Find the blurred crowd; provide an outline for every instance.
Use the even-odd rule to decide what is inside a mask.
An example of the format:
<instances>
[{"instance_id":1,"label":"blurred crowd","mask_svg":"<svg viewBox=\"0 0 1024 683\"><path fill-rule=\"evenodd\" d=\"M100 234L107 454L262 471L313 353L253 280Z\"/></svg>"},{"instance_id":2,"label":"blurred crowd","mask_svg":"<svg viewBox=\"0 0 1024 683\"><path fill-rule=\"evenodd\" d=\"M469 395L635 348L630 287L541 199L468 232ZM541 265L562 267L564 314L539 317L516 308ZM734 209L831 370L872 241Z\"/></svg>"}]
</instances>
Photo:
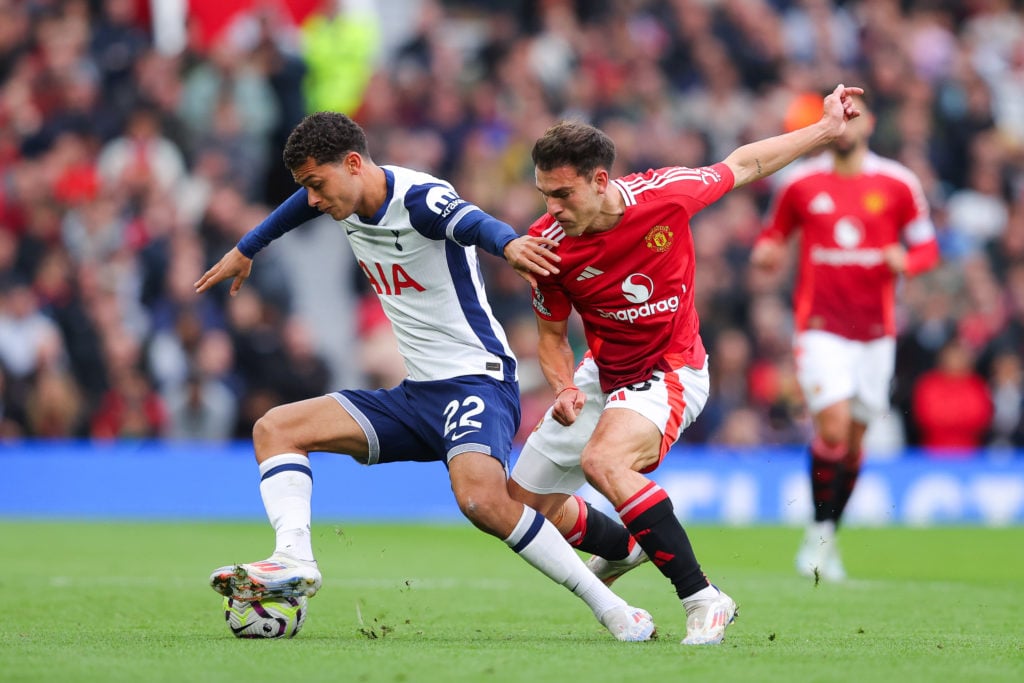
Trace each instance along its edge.
<instances>
[{"instance_id":1,"label":"blurred crowd","mask_svg":"<svg viewBox=\"0 0 1024 683\"><path fill-rule=\"evenodd\" d=\"M297 17L294 0L225 1L241 8L215 34L194 16L185 16L179 40L139 0L0 0L0 436L222 439L248 438L253 423L268 407L345 387L391 386L406 374L386 321L332 221L319 218L262 252L241 294L228 298L226 285L205 296L194 295L193 282L295 187L279 156L287 134L305 113L326 107L347 112L366 129L375 162L420 168L451 180L461 194L522 232L545 208L533 184L530 147L559 118L580 117L605 129L619 146L616 174L668 165L697 166L721 160L738 145L784 131L806 119L807 102L840 82L864 86L878 120L873 148L915 170L925 187L941 242L943 266L901 286L897 370L892 410L867 447L1021 447L1024 439L1024 3L1011 0L762 0L306 1ZM793 377L790 269L768 276L747 266L773 187L770 179L730 194L695 220L698 307L711 360L712 400L683 441L737 446L805 442L810 427ZM490 299L521 360L525 434L552 398L536 362L536 334L528 287L510 268L483 254Z\"/></svg>"}]
</instances>

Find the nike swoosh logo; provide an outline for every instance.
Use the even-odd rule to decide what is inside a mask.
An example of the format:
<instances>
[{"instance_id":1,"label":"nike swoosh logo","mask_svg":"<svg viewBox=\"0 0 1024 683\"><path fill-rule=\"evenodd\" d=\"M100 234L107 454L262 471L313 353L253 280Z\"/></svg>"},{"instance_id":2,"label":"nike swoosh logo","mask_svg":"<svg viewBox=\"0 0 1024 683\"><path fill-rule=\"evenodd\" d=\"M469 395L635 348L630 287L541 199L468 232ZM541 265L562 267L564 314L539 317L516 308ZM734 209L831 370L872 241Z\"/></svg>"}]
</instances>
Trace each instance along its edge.
<instances>
[{"instance_id":1,"label":"nike swoosh logo","mask_svg":"<svg viewBox=\"0 0 1024 683\"><path fill-rule=\"evenodd\" d=\"M347 235L351 235L356 233L359 231L357 230L350 230L346 228L345 230Z\"/></svg>"},{"instance_id":2,"label":"nike swoosh logo","mask_svg":"<svg viewBox=\"0 0 1024 683\"><path fill-rule=\"evenodd\" d=\"M471 431L464 432L457 434L453 434L451 438L453 441L457 441L471 434L477 433L480 430L469 430Z\"/></svg>"},{"instance_id":3,"label":"nike swoosh logo","mask_svg":"<svg viewBox=\"0 0 1024 683\"><path fill-rule=\"evenodd\" d=\"M253 623L249 623L237 628L232 626L230 627L233 634L237 635L243 632L248 629L254 625Z\"/></svg>"}]
</instances>

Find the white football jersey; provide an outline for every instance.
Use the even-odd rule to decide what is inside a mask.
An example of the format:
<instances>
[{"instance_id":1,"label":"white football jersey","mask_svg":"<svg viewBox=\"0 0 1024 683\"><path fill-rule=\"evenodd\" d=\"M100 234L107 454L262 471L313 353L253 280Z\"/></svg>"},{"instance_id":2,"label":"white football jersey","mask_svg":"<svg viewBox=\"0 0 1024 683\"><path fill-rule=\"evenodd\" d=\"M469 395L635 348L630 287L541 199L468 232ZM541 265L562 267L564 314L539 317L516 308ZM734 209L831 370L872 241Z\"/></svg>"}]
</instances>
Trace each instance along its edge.
<instances>
[{"instance_id":1,"label":"white football jersey","mask_svg":"<svg viewBox=\"0 0 1024 683\"><path fill-rule=\"evenodd\" d=\"M486 375L505 381L517 380L516 361L500 323L495 318L487 300L475 246L467 242L468 234L459 230L479 208L459 197L450 183L427 174L396 166L383 166L390 194L377 215L369 218L352 215L341 222L357 261L376 293L393 328L411 380L420 381L440 380L465 375Z\"/></svg>"}]
</instances>

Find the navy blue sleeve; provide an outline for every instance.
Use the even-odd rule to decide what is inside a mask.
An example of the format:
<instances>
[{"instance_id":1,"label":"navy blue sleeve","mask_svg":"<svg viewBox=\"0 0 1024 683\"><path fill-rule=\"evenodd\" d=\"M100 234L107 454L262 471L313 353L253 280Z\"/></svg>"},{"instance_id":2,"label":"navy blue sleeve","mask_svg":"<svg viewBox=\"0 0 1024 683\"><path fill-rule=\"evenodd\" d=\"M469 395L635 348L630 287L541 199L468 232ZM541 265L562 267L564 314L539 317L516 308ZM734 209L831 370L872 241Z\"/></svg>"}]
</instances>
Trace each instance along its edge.
<instances>
[{"instance_id":1,"label":"navy blue sleeve","mask_svg":"<svg viewBox=\"0 0 1024 683\"><path fill-rule=\"evenodd\" d=\"M237 247L242 254L251 259L263 248L272 241L289 231L318 216L322 213L309 205L306 187L302 187L272 211L270 215L250 231L238 242Z\"/></svg>"},{"instance_id":2,"label":"navy blue sleeve","mask_svg":"<svg viewBox=\"0 0 1024 683\"><path fill-rule=\"evenodd\" d=\"M453 188L440 184L416 185L405 194L404 204L409 212L412 225L418 232L431 239L450 239L463 246L477 246L496 256L504 258L503 252L506 245L519 236L511 226L493 217L460 197Z\"/></svg>"},{"instance_id":3,"label":"navy blue sleeve","mask_svg":"<svg viewBox=\"0 0 1024 683\"><path fill-rule=\"evenodd\" d=\"M489 253L504 259L504 248L510 242L519 237L512 227L481 210L477 209L475 213L467 216L457 227L455 231L455 240L461 244L475 244Z\"/></svg>"}]
</instances>

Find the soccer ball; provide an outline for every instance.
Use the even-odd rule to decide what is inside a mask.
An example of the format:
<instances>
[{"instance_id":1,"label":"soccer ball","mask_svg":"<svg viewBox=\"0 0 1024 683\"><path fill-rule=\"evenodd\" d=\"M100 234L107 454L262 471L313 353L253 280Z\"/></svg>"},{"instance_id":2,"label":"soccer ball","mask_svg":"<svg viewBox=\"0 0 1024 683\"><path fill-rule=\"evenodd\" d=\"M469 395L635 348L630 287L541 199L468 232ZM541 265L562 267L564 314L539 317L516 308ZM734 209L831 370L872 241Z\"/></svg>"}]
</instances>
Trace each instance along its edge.
<instances>
[{"instance_id":1,"label":"soccer ball","mask_svg":"<svg viewBox=\"0 0 1024 683\"><path fill-rule=\"evenodd\" d=\"M224 597L223 604L225 619L233 635L239 638L268 638L293 637L301 630L307 614L308 598L304 596L295 598L267 599L256 601L243 601L228 597Z\"/></svg>"}]
</instances>

